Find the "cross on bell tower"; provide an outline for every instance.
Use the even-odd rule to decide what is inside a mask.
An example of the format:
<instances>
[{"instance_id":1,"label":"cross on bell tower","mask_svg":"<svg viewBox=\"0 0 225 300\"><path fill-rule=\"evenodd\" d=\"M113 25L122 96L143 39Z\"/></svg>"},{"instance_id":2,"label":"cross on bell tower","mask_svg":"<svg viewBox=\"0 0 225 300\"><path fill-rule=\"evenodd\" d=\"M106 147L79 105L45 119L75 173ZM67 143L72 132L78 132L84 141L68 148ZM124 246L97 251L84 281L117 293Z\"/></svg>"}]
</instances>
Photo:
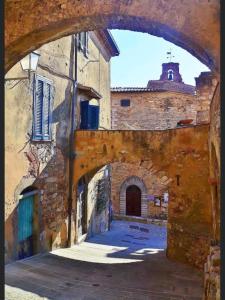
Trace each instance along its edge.
<instances>
[{"instance_id":1,"label":"cross on bell tower","mask_svg":"<svg viewBox=\"0 0 225 300\"><path fill-rule=\"evenodd\" d=\"M170 50L166 52L167 56L167 60L168 58L170 63L172 60L172 58L176 57L172 55L172 50L170 47Z\"/></svg>"},{"instance_id":2,"label":"cross on bell tower","mask_svg":"<svg viewBox=\"0 0 225 300\"><path fill-rule=\"evenodd\" d=\"M172 60L175 56L172 53L172 49L170 49L170 50L166 52L167 57L165 57L169 60L167 63L163 63L162 66L162 73L160 77L160 80L178 82L183 82L182 79L182 78L179 72L179 63L172 62Z\"/></svg>"}]
</instances>

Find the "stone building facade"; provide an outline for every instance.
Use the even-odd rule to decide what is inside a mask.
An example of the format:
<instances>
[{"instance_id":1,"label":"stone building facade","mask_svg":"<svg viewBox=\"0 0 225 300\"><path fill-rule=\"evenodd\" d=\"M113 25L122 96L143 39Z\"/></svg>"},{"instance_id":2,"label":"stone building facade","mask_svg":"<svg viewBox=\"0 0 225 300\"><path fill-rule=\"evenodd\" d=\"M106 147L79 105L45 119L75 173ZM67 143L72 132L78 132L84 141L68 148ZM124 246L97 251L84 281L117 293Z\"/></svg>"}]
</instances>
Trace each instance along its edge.
<instances>
[{"instance_id":1,"label":"stone building facade","mask_svg":"<svg viewBox=\"0 0 225 300\"><path fill-rule=\"evenodd\" d=\"M110 129L111 124L110 83L110 58L120 53L108 30L99 30L65 37L45 45L38 49L36 53L40 55L36 72L31 74L31 79L20 79L26 75L19 62L6 74L5 95L5 174L6 178L5 193L5 252L6 262L12 260L24 257L43 251L47 251L59 247L64 247L68 245L68 210L70 141L72 122L75 129ZM108 183L109 174L106 167L99 172L89 176L87 181L82 181L87 192L82 201L85 202L85 215L82 215L82 208L77 210L77 219L84 218L83 230L90 234L106 230L108 226L108 195L106 200L106 204L100 212L96 210L97 195L96 188L99 181L104 179ZM77 224L75 230L82 235L81 224ZM73 242L78 242L80 238L79 233ZM25 232L23 227L29 227L30 232ZM72 118L72 106L74 102L74 115ZM74 88L76 78L78 83L77 89ZM28 219L22 217L25 213L29 215ZM76 194L79 202L80 194ZM81 185L77 189L82 190Z\"/></svg>"},{"instance_id":2,"label":"stone building facade","mask_svg":"<svg viewBox=\"0 0 225 300\"><path fill-rule=\"evenodd\" d=\"M179 64L171 62L162 64L162 73L159 80L150 80L145 88L138 88L132 87L111 89L112 105L112 130L164 130L186 126L191 126L209 123L209 112L210 102L212 98L212 91L206 90L204 95L202 84L206 76L211 83L212 77L210 72L203 72L196 80L196 87L183 83L182 77L179 71ZM140 199L141 211L140 216L151 218L167 219L168 211L169 192L168 187L170 180L164 174L164 170L154 171L154 162L149 162L145 161L137 165L124 163L123 164L115 163L111 165L111 176L112 186L111 194L114 212L115 214L126 215L126 211L124 201L126 202L126 197L121 196L121 190L123 185L133 176L139 178L147 189L140 189L142 194L146 195L146 200L144 204Z\"/></svg>"}]
</instances>

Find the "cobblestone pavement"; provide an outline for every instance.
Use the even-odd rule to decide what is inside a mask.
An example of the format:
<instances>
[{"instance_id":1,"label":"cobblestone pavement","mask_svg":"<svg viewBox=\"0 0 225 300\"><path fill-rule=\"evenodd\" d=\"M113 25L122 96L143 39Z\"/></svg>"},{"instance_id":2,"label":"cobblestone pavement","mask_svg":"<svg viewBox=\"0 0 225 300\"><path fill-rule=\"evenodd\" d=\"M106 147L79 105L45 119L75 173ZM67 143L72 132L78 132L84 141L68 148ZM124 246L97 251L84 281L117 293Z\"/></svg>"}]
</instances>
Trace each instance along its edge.
<instances>
[{"instance_id":1,"label":"cobblestone pavement","mask_svg":"<svg viewBox=\"0 0 225 300\"><path fill-rule=\"evenodd\" d=\"M175 300L179 299L186 300L193 300L202 299L203 289L202 280L202 274L188 266L168 260L165 255L166 241L166 228L161 226L122 221L113 221L110 231L96 236L81 244L65 249L59 249L46 254L37 255L27 259L18 261L7 265L5 274L6 282L6 300L112 300L148 300Z\"/></svg>"}]
</instances>

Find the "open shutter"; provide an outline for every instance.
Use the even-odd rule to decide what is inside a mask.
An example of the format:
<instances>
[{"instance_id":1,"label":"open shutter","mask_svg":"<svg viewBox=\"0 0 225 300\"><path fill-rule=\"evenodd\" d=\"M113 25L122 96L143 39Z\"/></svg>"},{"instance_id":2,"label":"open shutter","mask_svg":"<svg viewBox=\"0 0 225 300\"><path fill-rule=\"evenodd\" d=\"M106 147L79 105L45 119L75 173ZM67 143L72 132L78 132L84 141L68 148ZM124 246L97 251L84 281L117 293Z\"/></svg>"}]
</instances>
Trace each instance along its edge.
<instances>
[{"instance_id":1,"label":"open shutter","mask_svg":"<svg viewBox=\"0 0 225 300\"><path fill-rule=\"evenodd\" d=\"M99 125L99 106L89 105L89 129L98 129Z\"/></svg>"},{"instance_id":2,"label":"open shutter","mask_svg":"<svg viewBox=\"0 0 225 300\"><path fill-rule=\"evenodd\" d=\"M41 80L37 80L36 83L36 88L34 96L34 119L33 134L33 138L38 140L41 139L42 135L42 127L43 109L43 83Z\"/></svg>"},{"instance_id":3,"label":"open shutter","mask_svg":"<svg viewBox=\"0 0 225 300\"><path fill-rule=\"evenodd\" d=\"M81 118L80 129L88 129L88 113L89 101L81 101L80 103L80 107L81 113L80 111Z\"/></svg>"}]
</instances>

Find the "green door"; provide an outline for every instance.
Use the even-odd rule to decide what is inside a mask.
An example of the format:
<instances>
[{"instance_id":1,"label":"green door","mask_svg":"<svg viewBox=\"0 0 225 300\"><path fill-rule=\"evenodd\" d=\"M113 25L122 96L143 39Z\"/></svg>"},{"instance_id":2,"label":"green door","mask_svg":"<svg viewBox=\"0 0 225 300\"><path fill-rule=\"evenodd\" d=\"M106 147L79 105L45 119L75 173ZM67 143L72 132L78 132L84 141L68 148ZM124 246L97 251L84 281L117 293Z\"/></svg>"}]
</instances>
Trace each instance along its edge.
<instances>
[{"instance_id":1,"label":"green door","mask_svg":"<svg viewBox=\"0 0 225 300\"><path fill-rule=\"evenodd\" d=\"M19 245L18 254L19 259L25 258L33 255L33 225L34 203L34 195L22 198L19 202L18 213L18 241Z\"/></svg>"}]
</instances>

